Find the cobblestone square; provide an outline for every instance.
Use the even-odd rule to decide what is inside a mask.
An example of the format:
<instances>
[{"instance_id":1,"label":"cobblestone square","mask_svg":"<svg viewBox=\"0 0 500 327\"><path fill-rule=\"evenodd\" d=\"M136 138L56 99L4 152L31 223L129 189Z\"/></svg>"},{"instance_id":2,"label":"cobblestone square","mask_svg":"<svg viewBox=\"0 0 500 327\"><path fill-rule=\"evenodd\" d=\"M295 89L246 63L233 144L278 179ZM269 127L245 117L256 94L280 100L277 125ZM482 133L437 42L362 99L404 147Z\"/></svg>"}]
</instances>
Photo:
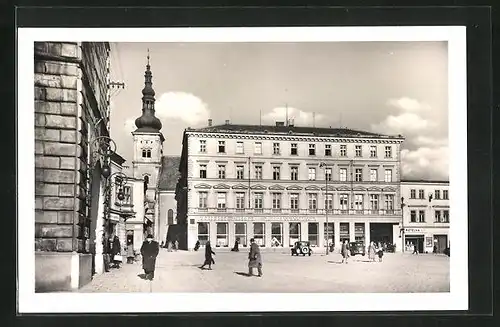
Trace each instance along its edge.
<instances>
[{"instance_id":1,"label":"cobblestone square","mask_svg":"<svg viewBox=\"0 0 500 327\"><path fill-rule=\"evenodd\" d=\"M83 292L103 292L112 293L135 292L239 292L247 293L258 292L280 293L293 292L297 293L316 292L334 293L338 292L361 293L381 292L385 293L408 292L450 292L449 277L449 257L442 255L425 254L415 255L404 253L388 253L384 255L383 262L369 262L367 256L349 257L349 264L341 264L342 259L340 253L331 253L327 256L322 253L316 253L309 257L292 257L286 249L280 252L263 251L263 277L247 277L247 248L238 253L215 249L215 258L216 264L212 266L212 270L202 270L198 267L204 262L204 251L188 252L183 251L171 252L161 249L156 265L155 279L151 282L142 278L141 263L125 264L119 269L113 269L108 273L96 276L91 282L78 291Z\"/></svg>"}]
</instances>

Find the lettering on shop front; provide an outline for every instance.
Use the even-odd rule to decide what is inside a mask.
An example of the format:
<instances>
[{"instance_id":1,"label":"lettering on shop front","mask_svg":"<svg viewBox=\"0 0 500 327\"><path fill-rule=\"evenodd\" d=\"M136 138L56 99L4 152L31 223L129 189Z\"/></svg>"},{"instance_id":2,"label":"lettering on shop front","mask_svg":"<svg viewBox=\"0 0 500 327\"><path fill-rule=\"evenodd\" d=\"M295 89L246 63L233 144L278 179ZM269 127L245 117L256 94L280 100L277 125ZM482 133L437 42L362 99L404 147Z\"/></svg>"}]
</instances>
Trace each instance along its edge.
<instances>
[{"instance_id":1,"label":"lettering on shop front","mask_svg":"<svg viewBox=\"0 0 500 327\"><path fill-rule=\"evenodd\" d=\"M254 221L278 222L285 221L296 222L302 221L315 222L319 220L312 217L295 217L290 217L201 217L196 220L199 222L226 222L230 221L235 222L245 222L249 221L250 222Z\"/></svg>"}]
</instances>

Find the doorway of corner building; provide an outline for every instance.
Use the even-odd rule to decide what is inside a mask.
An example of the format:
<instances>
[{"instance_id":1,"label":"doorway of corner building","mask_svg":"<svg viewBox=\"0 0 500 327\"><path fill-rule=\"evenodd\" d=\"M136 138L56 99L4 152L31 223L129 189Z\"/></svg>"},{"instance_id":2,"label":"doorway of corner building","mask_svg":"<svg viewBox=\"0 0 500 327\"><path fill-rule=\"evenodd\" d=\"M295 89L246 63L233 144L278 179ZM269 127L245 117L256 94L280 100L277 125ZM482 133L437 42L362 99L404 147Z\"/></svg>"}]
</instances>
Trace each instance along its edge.
<instances>
[{"instance_id":1,"label":"doorway of corner building","mask_svg":"<svg viewBox=\"0 0 500 327\"><path fill-rule=\"evenodd\" d=\"M417 245L418 253L420 254L424 253L424 236L422 235L408 235L410 236L406 236L405 239L406 243L410 243L412 245ZM413 253L413 247L410 247L411 252L409 253Z\"/></svg>"},{"instance_id":2,"label":"doorway of corner building","mask_svg":"<svg viewBox=\"0 0 500 327\"><path fill-rule=\"evenodd\" d=\"M446 248L448 244L448 236L446 235L434 235L434 243L437 247L437 253L444 253L444 251Z\"/></svg>"},{"instance_id":3,"label":"doorway of corner building","mask_svg":"<svg viewBox=\"0 0 500 327\"><path fill-rule=\"evenodd\" d=\"M370 241L372 241L376 244L380 243L383 244L383 243L390 244L394 244L393 235L393 225L395 224L389 223L370 223Z\"/></svg>"}]
</instances>

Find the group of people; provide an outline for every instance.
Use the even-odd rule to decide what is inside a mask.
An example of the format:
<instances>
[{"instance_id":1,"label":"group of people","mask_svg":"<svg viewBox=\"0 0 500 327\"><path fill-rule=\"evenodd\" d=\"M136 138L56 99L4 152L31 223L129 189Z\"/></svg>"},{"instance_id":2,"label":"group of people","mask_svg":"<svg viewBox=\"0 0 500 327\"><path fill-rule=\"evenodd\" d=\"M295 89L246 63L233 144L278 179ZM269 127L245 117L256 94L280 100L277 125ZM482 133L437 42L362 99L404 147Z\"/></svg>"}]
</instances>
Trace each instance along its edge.
<instances>
[{"instance_id":1,"label":"group of people","mask_svg":"<svg viewBox=\"0 0 500 327\"><path fill-rule=\"evenodd\" d=\"M371 241L367 249L369 261L374 262L378 256L379 262L382 262L383 254L384 256L384 251L383 247L379 242L377 246L373 241ZM348 259L350 256L350 246L348 241L344 240L342 244L341 251L342 259L342 263L348 263Z\"/></svg>"}]
</instances>

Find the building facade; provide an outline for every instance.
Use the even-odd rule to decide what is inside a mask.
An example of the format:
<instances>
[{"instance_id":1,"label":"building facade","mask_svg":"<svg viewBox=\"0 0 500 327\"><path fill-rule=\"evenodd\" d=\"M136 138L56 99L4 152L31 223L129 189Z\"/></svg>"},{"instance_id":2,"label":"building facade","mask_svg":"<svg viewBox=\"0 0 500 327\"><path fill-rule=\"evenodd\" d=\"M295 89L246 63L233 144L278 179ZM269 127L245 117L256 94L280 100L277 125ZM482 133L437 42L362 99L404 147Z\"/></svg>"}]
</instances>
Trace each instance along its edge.
<instances>
[{"instance_id":1,"label":"building facade","mask_svg":"<svg viewBox=\"0 0 500 327\"><path fill-rule=\"evenodd\" d=\"M223 125L213 126L211 120L206 128L185 130L180 165L180 177L176 193L179 207L179 221L186 222L189 249L193 248L198 239L203 246L209 239L215 247L230 247L238 238L242 246L246 246L252 237L262 247L290 247L298 240L310 241L313 246L324 247L327 243L327 239L337 247L343 240L368 242L369 240L394 243L401 250L400 226L402 217L400 207L400 146L404 140L402 136L390 136L343 129L300 127L278 122L273 126L234 125L227 122Z\"/></svg>"},{"instance_id":2,"label":"building facade","mask_svg":"<svg viewBox=\"0 0 500 327\"><path fill-rule=\"evenodd\" d=\"M101 161L93 157L91 148L92 140L99 136L109 136L109 66L110 48L107 42L35 42L34 48L35 64L34 78L35 96L35 231L35 292L58 291L76 289L89 282L92 276L102 265L102 238L104 222L103 207L103 198L104 182L101 176Z\"/></svg>"},{"instance_id":3,"label":"building facade","mask_svg":"<svg viewBox=\"0 0 500 327\"><path fill-rule=\"evenodd\" d=\"M404 237L405 250L412 252L414 245L417 245L419 253L432 253L435 245L438 253L442 253L448 247L450 242L449 233L450 220L449 199L449 181L420 181L403 180L401 183L401 196L403 197Z\"/></svg>"},{"instance_id":4,"label":"building facade","mask_svg":"<svg viewBox=\"0 0 500 327\"><path fill-rule=\"evenodd\" d=\"M178 213L177 206L177 201L175 197L177 183L180 176L179 171L180 156L163 156L157 189L158 189L157 197L158 201L157 228L156 233L160 242L164 242L166 245L169 240L173 242L177 239L181 248L185 248L186 241L185 240L185 228L177 226L181 225L177 218Z\"/></svg>"}]
</instances>

